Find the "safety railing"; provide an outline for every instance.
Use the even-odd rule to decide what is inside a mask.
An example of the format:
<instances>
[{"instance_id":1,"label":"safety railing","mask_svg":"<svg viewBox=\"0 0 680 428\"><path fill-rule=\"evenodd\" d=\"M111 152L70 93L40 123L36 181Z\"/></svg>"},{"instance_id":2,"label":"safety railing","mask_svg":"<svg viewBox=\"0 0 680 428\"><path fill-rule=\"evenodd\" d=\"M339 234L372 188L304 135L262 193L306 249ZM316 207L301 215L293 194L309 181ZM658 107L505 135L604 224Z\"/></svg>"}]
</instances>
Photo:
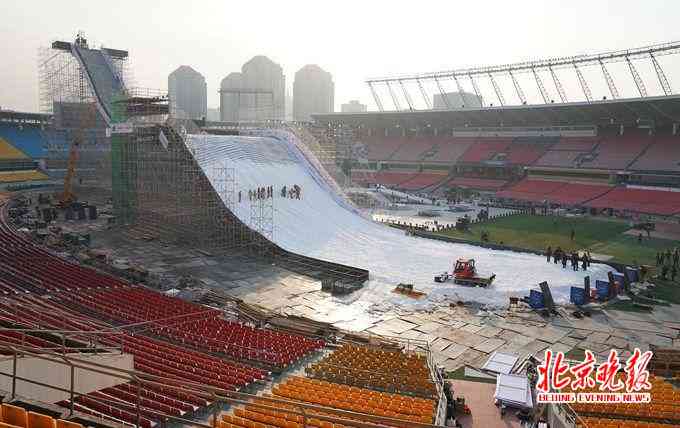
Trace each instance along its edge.
<instances>
[{"instance_id":1,"label":"safety railing","mask_svg":"<svg viewBox=\"0 0 680 428\"><path fill-rule=\"evenodd\" d=\"M12 358L12 373L0 372L0 376L10 377L12 381L10 393L12 399L17 398L17 380L53 390L69 394L69 416L75 415L77 398L88 394L76 390L77 376L108 376L118 380L122 383L132 383L138 386L135 402L130 404L117 400L109 400L99 397L88 396L88 400L105 405L114 405L134 414L136 418L136 426L140 426L143 417L150 414L162 419L188 426L211 428L219 428L219 413L229 405L245 405L265 410L289 413L302 418L303 427L308 427L312 418L323 421L362 428L404 427L423 428L444 426L409 421L310 404L273 397L269 397L211 387L193 381L172 379L131 370L122 369L81 359L70 355L64 355L45 352L31 348L0 344L0 351ZM160 387L182 393L192 394L204 398L210 403L212 416L208 423L200 422L183 417L162 412L142 405L141 392L145 385ZM67 388L52 385L17 374L18 361L25 356L68 367L70 371L70 377ZM115 418L105 416L110 420Z\"/></svg>"}]
</instances>

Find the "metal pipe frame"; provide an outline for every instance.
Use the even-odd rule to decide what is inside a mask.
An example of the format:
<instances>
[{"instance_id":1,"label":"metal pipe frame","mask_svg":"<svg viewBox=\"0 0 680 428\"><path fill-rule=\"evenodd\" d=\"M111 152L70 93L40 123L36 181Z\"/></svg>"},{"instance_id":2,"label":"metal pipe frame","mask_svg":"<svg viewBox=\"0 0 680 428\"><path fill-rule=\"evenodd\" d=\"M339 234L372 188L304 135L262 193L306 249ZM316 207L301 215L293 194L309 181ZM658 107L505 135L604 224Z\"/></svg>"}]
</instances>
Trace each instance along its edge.
<instances>
[{"instance_id":1,"label":"metal pipe frame","mask_svg":"<svg viewBox=\"0 0 680 428\"><path fill-rule=\"evenodd\" d=\"M12 398L16 396L16 381L19 380L63 392L69 393L72 397L86 395L73 389L75 382L71 382L70 389L65 389L16 375L18 356L27 356L68 366L73 370L77 368L82 371L96 373L113 377L125 382L135 382L138 386L137 400L134 407L116 402L119 407L129 408L137 412L138 427L141 419L141 410L188 425L207 428L211 428L218 422L213 418L213 425L206 424L162 413L150 408L142 407L139 386L145 384L156 385L206 398L210 397L215 403L246 405L280 411L276 404L291 406L301 410L287 410L285 411L306 418L311 415L305 411L314 411L313 417L320 420L365 428L377 428L385 425L420 428L444 426L402 420L393 418L365 414L356 412L297 402L279 398L258 396L253 394L225 390L200 384L189 380L177 381L177 379L166 378L136 371L116 368L70 356L40 352L34 352L33 348L1 345L0 350L12 352L14 364L12 374L0 372L0 376L12 377ZM91 398L95 401L105 402L98 398ZM328 416L317 413L320 412L336 416Z\"/></svg>"}]
</instances>

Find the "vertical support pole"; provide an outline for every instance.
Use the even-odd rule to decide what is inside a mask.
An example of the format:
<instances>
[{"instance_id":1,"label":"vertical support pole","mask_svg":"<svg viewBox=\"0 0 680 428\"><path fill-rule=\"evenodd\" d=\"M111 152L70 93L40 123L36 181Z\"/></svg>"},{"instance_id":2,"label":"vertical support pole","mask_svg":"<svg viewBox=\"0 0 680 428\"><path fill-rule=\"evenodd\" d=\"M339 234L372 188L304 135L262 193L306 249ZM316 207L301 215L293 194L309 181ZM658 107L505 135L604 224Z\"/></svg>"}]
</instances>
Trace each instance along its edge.
<instances>
[{"instance_id":1,"label":"vertical support pole","mask_svg":"<svg viewBox=\"0 0 680 428\"><path fill-rule=\"evenodd\" d=\"M16 348L13 352L13 359L12 384L11 397L13 400L16 396L16 385L17 365L18 361L17 360L17 352Z\"/></svg>"},{"instance_id":2,"label":"vertical support pole","mask_svg":"<svg viewBox=\"0 0 680 428\"><path fill-rule=\"evenodd\" d=\"M582 73L574 61L573 66L577 75L578 80L584 94L588 103L592 103L592 94L587 82L584 77Z\"/></svg>"},{"instance_id":3,"label":"vertical support pole","mask_svg":"<svg viewBox=\"0 0 680 428\"><path fill-rule=\"evenodd\" d=\"M212 394L213 402L213 428L217 428L218 424L217 417L218 419L218 413L219 403L216 396L215 392L213 390Z\"/></svg>"},{"instance_id":4,"label":"vertical support pole","mask_svg":"<svg viewBox=\"0 0 680 428\"><path fill-rule=\"evenodd\" d=\"M610 91L610 93L613 99L615 99L619 98L619 95L618 90L615 85L615 83L611 75L602 60L599 60L603 74L604 77Z\"/></svg>"},{"instance_id":5,"label":"vertical support pole","mask_svg":"<svg viewBox=\"0 0 680 428\"><path fill-rule=\"evenodd\" d=\"M436 83L443 100L444 104L445 104L447 109L451 108L450 100L449 102L448 96L441 84L441 83L437 77L433 77Z\"/></svg>"},{"instance_id":6,"label":"vertical support pole","mask_svg":"<svg viewBox=\"0 0 680 428\"><path fill-rule=\"evenodd\" d=\"M431 101L428 96L420 79L416 79L418 85L422 96L428 109L432 109L432 105Z\"/></svg>"},{"instance_id":7,"label":"vertical support pole","mask_svg":"<svg viewBox=\"0 0 680 428\"><path fill-rule=\"evenodd\" d=\"M386 81L386 85L388 89L388 91L391 97L396 110L397 111L401 111L401 109L399 101L390 84L390 81Z\"/></svg>"},{"instance_id":8,"label":"vertical support pole","mask_svg":"<svg viewBox=\"0 0 680 428\"><path fill-rule=\"evenodd\" d=\"M452 77L456 84L459 94L461 102L462 104L460 108L465 107L466 103L465 98L465 93L460 82L455 74Z\"/></svg>"},{"instance_id":9,"label":"vertical support pole","mask_svg":"<svg viewBox=\"0 0 680 428\"><path fill-rule=\"evenodd\" d=\"M384 111L383 105L376 91L374 86L374 82L369 81L367 83L370 89L375 101L379 111L382 112Z\"/></svg>"},{"instance_id":10,"label":"vertical support pole","mask_svg":"<svg viewBox=\"0 0 680 428\"><path fill-rule=\"evenodd\" d=\"M527 101L523 91L519 83L514 75L510 69L509 74L511 78L517 94L519 99L520 99L521 104L527 104Z\"/></svg>"},{"instance_id":11,"label":"vertical support pole","mask_svg":"<svg viewBox=\"0 0 680 428\"><path fill-rule=\"evenodd\" d=\"M538 88L542 98L545 104L546 104L550 103L550 99L546 89L540 77L535 68L532 67L532 73L536 82Z\"/></svg>"},{"instance_id":12,"label":"vertical support pole","mask_svg":"<svg viewBox=\"0 0 680 428\"><path fill-rule=\"evenodd\" d=\"M647 93L646 88L644 82L638 72L636 68L628 56L625 57L634 81L641 97L646 97Z\"/></svg>"},{"instance_id":13,"label":"vertical support pole","mask_svg":"<svg viewBox=\"0 0 680 428\"><path fill-rule=\"evenodd\" d=\"M69 412L69 416L73 416L74 412L74 385L75 373L74 375L75 370L74 366L70 363L70 395Z\"/></svg>"},{"instance_id":14,"label":"vertical support pole","mask_svg":"<svg viewBox=\"0 0 680 428\"><path fill-rule=\"evenodd\" d=\"M409 107L409 110L413 112L414 108L412 100L402 80L398 80L401 87L406 101Z\"/></svg>"},{"instance_id":15,"label":"vertical support pole","mask_svg":"<svg viewBox=\"0 0 680 428\"><path fill-rule=\"evenodd\" d=\"M659 81L663 91L665 95L669 95L673 93L669 82L661 66L655 56L650 51L650 57Z\"/></svg>"},{"instance_id":16,"label":"vertical support pole","mask_svg":"<svg viewBox=\"0 0 680 428\"><path fill-rule=\"evenodd\" d=\"M568 102L568 100L566 96L566 93L557 75L553 69L550 65L549 68L553 82L562 102L564 103Z\"/></svg>"},{"instance_id":17,"label":"vertical support pole","mask_svg":"<svg viewBox=\"0 0 680 428\"><path fill-rule=\"evenodd\" d=\"M481 96L481 91L480 91L478 86L472 75L473 74L468 74L468 76L471 82L474 91L480 103L480 107L484 106L482 97Z\"/></svg>"},{"instance_id":18,"label":"vertical support pole","mask_svg":"<svg viewBox=\"0 0 680 428\"><path fill-rule=\"evenodd\" d=\"M488 73L488 76L492 84L494 90L497 96L497 98L501 106L505 106L505 102L504 97L499 86L495 80L492 73Z\"/></svg>"},{"instance_id":19,"label":"vertical support pole","mask_svg":"<svg viewBox=\"0 0 680 428\"><path fill-rule=\"evenodd\" d=\"M141 402L140 404L141 398L141 384L137 378L136 404L136 427L139 428L141 425Z\"/></svg>"}]
</instances>

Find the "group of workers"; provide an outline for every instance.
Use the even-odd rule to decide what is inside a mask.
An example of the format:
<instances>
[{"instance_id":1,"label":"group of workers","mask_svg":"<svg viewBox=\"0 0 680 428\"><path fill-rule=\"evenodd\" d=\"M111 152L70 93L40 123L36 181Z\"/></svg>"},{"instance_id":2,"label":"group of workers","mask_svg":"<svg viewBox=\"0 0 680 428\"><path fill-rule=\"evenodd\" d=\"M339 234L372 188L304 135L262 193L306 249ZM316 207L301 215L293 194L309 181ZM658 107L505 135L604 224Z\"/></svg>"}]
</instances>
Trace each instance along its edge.
<instances>
[{"instance_id":1,"label":"group of workers","mask_svg":"<svg viewBox=\"0 0 680 428\"><path fill-rule=\"evenodd\" d=\"M671 253L670 249L665 252L661 252L657 253L656 258L656 263L657 267L661 266L661 278L666 279L670 275L670 280L674 282L680 268L680 250L676 247Z\"/></svg>"},{"instance_id":2,"label":"group of workers","mask_svg":"<svg viewBox=\"0 0 680 428\"><path fill-rule=\"evenodd\" d=\"M274 197L274 186L267 186L265 187L259 187L256 189L248 191L248 195L250 202L260 200L269 199ZM295 199L299 200L301 197L301 187L296 184L288 188L284 185L282 188L280 193L281 197L287 197L291 199ZM238 202L240 203L242 200L242 193L240 190L238 193Z\"/></svg>"},{"instance_id":3,"label":"group of workers","mask_svg":"<svg viewBox=\"0 0 680 428\"><path fill-rule=\"evenodd\" d=\"M579 268L579 261L581 264L581 269L585 271L590 265L592 259L590 253L585 250L581 256L578 252L567 253L558 246L554 251L550 245L546 250L545 254L547 259L546 261L550 263L552 257L554 263L557 264L561 262L562 267L566 269L568 264L570 263L573 270L578 272Z\"/></svg>"}]
</instances>

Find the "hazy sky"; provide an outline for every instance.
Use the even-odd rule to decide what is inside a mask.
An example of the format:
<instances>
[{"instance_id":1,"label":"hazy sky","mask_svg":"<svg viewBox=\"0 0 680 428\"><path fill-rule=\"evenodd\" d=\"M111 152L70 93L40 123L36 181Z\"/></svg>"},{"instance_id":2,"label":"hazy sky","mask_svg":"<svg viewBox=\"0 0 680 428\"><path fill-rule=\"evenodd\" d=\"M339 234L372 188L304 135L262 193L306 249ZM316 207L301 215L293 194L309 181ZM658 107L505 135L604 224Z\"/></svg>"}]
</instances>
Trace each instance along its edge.
<instances>
[{"instance_id":1,"label":"hazy sky","mask_svg":"<svg viewBox=\"0 0 680 428\"><path fill-rule=\"evenodd\" d=\"M191 65L207 79L209 108L219 106L217 90L221 79L255 55L263 54L282 65L290 89L295 71L307 63L316 63L334 75L336 110L342 102L357 98L372 105L372 99L363 79L368 77L502 63L629 48L679 39L680 2L676 0L559 0L393 1L371 0L324 1L198 0L132 1L66 0L54 1L0 0L0 106L7 109L38 111L38 93L37 50L55 39L72 40L78 30L83 30L91 41L111 48L128 49L136 86L163 89L167 88L167 75L179 65Z\"/></svg>"}]
</instances>

